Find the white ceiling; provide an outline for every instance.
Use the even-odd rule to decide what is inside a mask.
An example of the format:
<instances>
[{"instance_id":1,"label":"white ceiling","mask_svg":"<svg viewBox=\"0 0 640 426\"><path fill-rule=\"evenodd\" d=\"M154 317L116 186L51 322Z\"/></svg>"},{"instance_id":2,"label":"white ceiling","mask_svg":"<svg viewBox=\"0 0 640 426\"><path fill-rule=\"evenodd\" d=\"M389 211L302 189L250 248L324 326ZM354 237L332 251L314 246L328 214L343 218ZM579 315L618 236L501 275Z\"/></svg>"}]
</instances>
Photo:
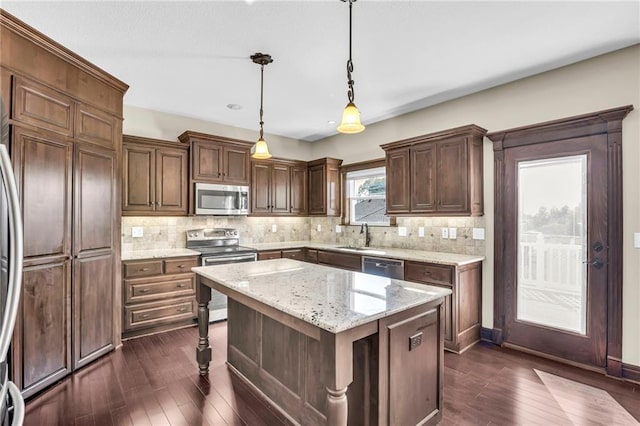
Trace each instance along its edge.
<instances>
[{"instance_id":1,"label":"white ceiling","mask_svg":"<svg viewBox=\"0 0 640 426\"><path fill-rule=\"evenodd\" d=\"M167 112L249 129L258 129L260 68L248 58L255 52L271 53L275 62L265 67L265 132L311 141L337 133L329 120L339 120L346 101L346 61L348 54L348 5L338 0L296 1L247 0L184 2L126 1L40 2L0 0L1 7L130 85L124 104ZM390 1L358 0L353 7L353 57L356 101L365 124L371 123L571 63L640 42L640 2L526 1ZM225 106L232 103L244 106L235 112Z\"/></svg>"}]
</instances>

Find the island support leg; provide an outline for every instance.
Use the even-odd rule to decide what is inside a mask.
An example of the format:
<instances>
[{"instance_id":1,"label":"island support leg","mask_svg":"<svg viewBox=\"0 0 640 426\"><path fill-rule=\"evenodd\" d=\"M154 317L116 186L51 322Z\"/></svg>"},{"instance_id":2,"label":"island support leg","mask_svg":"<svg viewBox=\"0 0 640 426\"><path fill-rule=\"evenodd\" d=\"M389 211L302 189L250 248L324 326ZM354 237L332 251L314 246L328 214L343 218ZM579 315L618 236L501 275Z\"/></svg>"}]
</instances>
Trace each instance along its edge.
<instances>
[{"instance_id":1,"label":"island support leg","mask_svg":"<svg viewBox=\"0 0 640 426\"><path fill-rule=\"evenodd\" d=\"M198 321L199 337L198 344L196 348L196 357L199 367L199 375L206 376L209 372L209 364L212 358L212 351L210 346L208 333L209 325L209 313L208 304L211 298L211 288L198 281L196 293L196 299L198 303Z\"/></svg>"},{"instance_id":2,"label":"island support leg","mask_svg":"<svg viewBox=\"0 0 640 426\"><path fill-rule=\"evenodd\" d=\"M353 356L352 341L344 335L330 333L322 330L321 339L321 343L323 350L323 365L325 385L327 390L326 403L327 426L346 426L348 419L348 402L346 394L349 385L353 380Z\"/></svg>"}]
</instances>

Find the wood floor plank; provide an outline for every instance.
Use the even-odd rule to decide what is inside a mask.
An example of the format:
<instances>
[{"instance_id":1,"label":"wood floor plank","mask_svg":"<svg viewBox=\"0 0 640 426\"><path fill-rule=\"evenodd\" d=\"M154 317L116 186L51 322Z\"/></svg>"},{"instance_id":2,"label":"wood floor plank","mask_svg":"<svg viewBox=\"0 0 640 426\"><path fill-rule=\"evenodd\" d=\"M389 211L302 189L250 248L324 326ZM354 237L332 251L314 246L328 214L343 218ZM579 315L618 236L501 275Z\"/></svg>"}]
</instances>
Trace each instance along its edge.
<instances>
[{"instance_id":1,"label":"wood floor plank","mask_svg":"<svg viewBox=\"0 0 640 426\"><path fill-rule=\"evenodd\" d=\"M196 328L187 328L125 341L122 347L61 381L50 389L27 401L25 425L93 425L97 426L124 425L183 426L201 425L260 426L280 426L288 423L285 417L273 407L267 404L245 384L229 371L226 365L226 322L210 325L210 335L214 353L208 377L199 377L194 352L198 334ZM460 355L445 352L443 425L560 425L569 424L592 425L637 425L640 418L640 385L624 382L534 356L481 342Z\"/></svg>"}]
</instances>

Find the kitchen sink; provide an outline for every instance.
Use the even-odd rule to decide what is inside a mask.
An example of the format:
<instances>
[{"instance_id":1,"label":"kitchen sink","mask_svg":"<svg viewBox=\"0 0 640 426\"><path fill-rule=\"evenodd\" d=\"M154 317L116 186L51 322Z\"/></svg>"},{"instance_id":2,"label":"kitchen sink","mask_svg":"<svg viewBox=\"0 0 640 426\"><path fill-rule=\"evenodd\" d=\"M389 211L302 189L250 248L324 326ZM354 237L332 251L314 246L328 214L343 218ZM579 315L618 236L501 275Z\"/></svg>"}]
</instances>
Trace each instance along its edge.
<instances>
[{"instance_id":1,"label":"kitchen sink","mask_svg":"<svg viewBox=\"0 0 640 426\"><path fill-rule=\"evenodd\" d=\"M382 255L386 253L385 251L378 250L371 248L367 247L351 246L338 246L337 249L348 251L355 251L367 254L375 254Z\"/></svg>"}]
</instances>

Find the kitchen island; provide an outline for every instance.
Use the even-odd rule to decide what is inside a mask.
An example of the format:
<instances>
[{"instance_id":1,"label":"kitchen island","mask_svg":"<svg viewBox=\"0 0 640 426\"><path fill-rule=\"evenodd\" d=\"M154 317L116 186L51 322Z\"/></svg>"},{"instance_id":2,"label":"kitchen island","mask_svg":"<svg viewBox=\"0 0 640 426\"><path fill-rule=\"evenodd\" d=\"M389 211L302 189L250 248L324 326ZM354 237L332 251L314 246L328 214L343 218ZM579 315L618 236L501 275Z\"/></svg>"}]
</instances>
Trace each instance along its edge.
<instances>
[{"instance_id":1,"label":"kitchen island","mask_svg":"<svg viewBox=\"0 0 640 426\"><path fill-rule=\"evenodd\" d=\"M196 355L201 375L207 375L211 356L208 334L208 303L212 288L229 296L228 320L227 363L229 368L296 423L337 425L380 424L435 424L442 416L443 332L443 297L452 294L450 290L287 259L277 259L259 262L193 268L198 280L197 291L199 338Z\"/></svg>"}]
</instances>

